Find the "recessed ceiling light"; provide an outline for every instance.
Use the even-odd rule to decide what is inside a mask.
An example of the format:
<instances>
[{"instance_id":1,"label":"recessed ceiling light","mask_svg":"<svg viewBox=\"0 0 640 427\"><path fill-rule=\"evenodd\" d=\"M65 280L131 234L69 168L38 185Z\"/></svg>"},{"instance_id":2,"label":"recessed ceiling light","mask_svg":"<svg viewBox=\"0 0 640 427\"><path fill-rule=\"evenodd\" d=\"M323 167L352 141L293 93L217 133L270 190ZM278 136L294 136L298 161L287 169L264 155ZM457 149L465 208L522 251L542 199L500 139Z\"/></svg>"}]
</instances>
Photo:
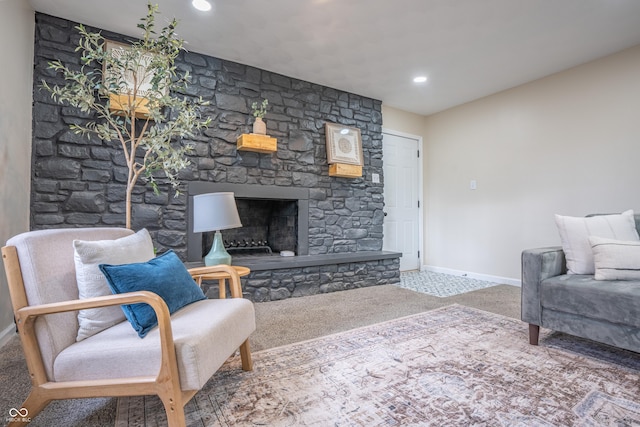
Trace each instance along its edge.
<instances>
[{"instance_id":1,"label":"recessed ceiling light","mask_svg":"<svg viewBox=\"0 0 640 427\"><path fill-rule=\"evenodd\" d=\"M211 10L211 4L206 0L192 0L192 5L198 10L203 11L207 11Z\"/></svg>"},{"instance_id":2,"label":"recessed ceiling light","mask_svg":"<svg viewBox=\"0 0 640 427\"><path fill-rule=\"evenodd\" d=\"M413 79L413 82L418 83L423 83L427 81L427 77L425 76L418 76Z\"/></svg>"}]
</instances>

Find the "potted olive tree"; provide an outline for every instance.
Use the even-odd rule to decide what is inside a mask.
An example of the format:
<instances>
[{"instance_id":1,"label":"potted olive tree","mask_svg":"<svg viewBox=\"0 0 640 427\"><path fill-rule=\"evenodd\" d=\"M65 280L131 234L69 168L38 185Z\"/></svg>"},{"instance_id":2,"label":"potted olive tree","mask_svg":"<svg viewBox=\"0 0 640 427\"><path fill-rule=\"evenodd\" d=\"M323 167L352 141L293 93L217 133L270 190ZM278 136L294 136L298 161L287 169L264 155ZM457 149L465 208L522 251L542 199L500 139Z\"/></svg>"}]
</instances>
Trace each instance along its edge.
<instances>
[{"instance_id":1,"label":"potted olive tree","mask_svg":"<svg viewBox=\"0 0 640 427\"><path fill-rule=\"evenodd\" d=\"M48 66L64 75L65 85L52 87L43 81L44 88L48 90L56 101L75 107L86 113L93 112L96 120L81 124L70 124L71 130L81 134L94 134L104 141L120 141L128 171L126 193L126 227L131 228L132 193L137 180L144 175L155 191L159 192L156 180L157 173L163 173L176 191L179 184L177 173L189 164L186 154L193 148L181 140L191 137L209 125L210 118L203 119L200 115L200 107L209 104L201 99L195 99L181 96L190 78L189 73L179 74L174 61L183 49L184 41L178 38L176 32L177 20L173 20L157 34L155 30L155 16L158 12L158 6L149 3L147 15L138 26L142 31L141 39L127 45L111 43L99 33L89 32L82 24L77 27L81 37L76 51L81 52L81 68L71 67L56 61L50 62Z\"/></svg>"}]
</instances>

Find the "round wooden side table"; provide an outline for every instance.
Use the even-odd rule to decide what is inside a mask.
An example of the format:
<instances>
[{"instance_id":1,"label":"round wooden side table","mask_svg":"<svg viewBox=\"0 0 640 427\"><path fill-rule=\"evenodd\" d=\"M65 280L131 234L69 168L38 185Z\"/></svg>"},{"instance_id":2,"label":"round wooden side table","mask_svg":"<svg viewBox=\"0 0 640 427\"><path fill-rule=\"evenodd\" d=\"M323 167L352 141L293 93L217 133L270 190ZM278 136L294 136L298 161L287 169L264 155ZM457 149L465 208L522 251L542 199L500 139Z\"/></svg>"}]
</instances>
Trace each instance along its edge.
<instances>
[{"instance_id":1,"label":"round wooden side table","mask_svg":"<svg viewBox=\"0 0 640 427\"><path fill-rule=\"evenodd\" d=\"M198 285L201 286L203 280L218 280L219 286L219 299L226 299L226 280L231 278L229 273L222 271L207 271L208 267L197 267L188 270L191 275ZM251 271L249 268L241 266L237 266L231 266L238 274L238 276L243 277L249 275Z\"/></svg>"}]
</instances>

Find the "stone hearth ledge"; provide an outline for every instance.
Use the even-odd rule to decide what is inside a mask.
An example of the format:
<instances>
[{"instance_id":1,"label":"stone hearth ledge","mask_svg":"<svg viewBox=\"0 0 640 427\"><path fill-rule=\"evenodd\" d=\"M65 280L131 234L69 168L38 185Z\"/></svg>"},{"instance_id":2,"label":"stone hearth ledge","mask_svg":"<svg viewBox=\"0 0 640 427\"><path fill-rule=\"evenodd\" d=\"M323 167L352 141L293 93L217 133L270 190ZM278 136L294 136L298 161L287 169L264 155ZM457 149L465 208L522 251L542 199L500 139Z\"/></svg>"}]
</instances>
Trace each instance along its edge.
<instances>
[{"instance_id":1,"label":"stone hearth ledge","mask_svg":"<svg viewBox=\"0 0 640 427\"><path fill-rule=\"evenodd\" d=\"M360 251L362 252L340 253L285 257L275 254L268 256L238 256L233 258L232 264L250 268L252 272L257 271L273 270L293 268L302 268L306 267L360 262L375 261L387 259L392 259L401 257L403 253L390 251ZM186 262L185 265L188 268L200 267L204 265L203 262Z\"/></svg>"}]
</instances>

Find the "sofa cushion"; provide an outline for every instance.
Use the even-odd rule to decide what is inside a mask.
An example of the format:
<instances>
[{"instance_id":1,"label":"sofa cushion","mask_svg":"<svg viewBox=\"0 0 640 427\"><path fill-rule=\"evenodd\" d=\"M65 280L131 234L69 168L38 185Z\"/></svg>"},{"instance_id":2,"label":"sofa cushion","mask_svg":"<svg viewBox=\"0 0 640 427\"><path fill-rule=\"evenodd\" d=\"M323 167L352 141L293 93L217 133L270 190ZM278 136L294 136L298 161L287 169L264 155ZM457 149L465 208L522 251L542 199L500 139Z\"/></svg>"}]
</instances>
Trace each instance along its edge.
<instances>
[{"instance_id":1,"label":"sofa cushion","mask_svg":"<svg viewBox=\"0 0 640 427\"><path fill-rule=\"evenodd\" d=\"M187 306L172 315L171 321L182 390L199 390L224 362L244 341L255 329L255 315L252 303L245 299L234 298L221 300L203 300ZM75 343L61 352L56 359L54 365L55 381L89 380L135 376L157 376L160 366L159 328L155 328L148 333L145 339L140 339L128 322L124 321L93 336Z\"/></svg>"},{"instance_id":2,"label":"sofa cushion","mask_svg":"<svg viewBox=\"0 0 640 427\"><path fill-rule=\"evenodd\" d=\"M104 274L113 292L117 294L144 290L154 292L164 300L171 314L187 305L206 298L203 292L195 282L182 262L173 251L169 250L163 254L146 262L117 265L100 264L99 268ZM150 305L142 303L122 305L126 317L142 339L158 323L156 313Z\"/></svg>"},{"instance_id":3,"label":"sofa cushion","mask_svg":"<svg viewBox=\"0 0 640 427\"><path fill-rule=\"evenodd\" d=\"M155 257L153 243L147 229L142 229L136 233L119 239L90 241L86 240L73 240L76 279L80 299L112 295L112 292L103 274L99 268L99 264L122 264L138 262L145 262ZM79 329L75 340L79 341L97 333L124 320L125 316L120 306L111 306L92 309L80 310L78 314Z\"/></svg>"},{"instance_id":4,"label":"sofa cushion","mask_svg":"<svg viewBox=\"0 0 640 427\"><path fill-rule=\"evenodd\" d=\"M594 276L596 280L640 280L640 241L626 241L590 236L589 241L591 245L594 257L595 272Z\"/></svg>"},{"instance_id":5,"label":"sofa cushion","mask_svg":"<svg viewBox=\"0 0 640 427\"><path fill-rule=\"evenodd\" d=\"M542 310L549 309L606 321L618 324L624 324L640 328L640 281L596 281L592 275L560 275L543 280L540 285Z\"/></svg>"},{"instance_id":6,"label":"sofa cushion","mask_svg":"<svg viewBox=\"0 0 640 427\"><path fill-rule=\"evenodd\" d=\"M568 274L594 274L595 270L591 246L588 240L588 236L593 236L617 239L619 240L636 241L640 240L638 233L635 227L634 213L631 209L620 214L610 215L601 215L590 217L574 217L555 215L555 220L560 236L567 263Z\"/></svg>"}]
</instances>

